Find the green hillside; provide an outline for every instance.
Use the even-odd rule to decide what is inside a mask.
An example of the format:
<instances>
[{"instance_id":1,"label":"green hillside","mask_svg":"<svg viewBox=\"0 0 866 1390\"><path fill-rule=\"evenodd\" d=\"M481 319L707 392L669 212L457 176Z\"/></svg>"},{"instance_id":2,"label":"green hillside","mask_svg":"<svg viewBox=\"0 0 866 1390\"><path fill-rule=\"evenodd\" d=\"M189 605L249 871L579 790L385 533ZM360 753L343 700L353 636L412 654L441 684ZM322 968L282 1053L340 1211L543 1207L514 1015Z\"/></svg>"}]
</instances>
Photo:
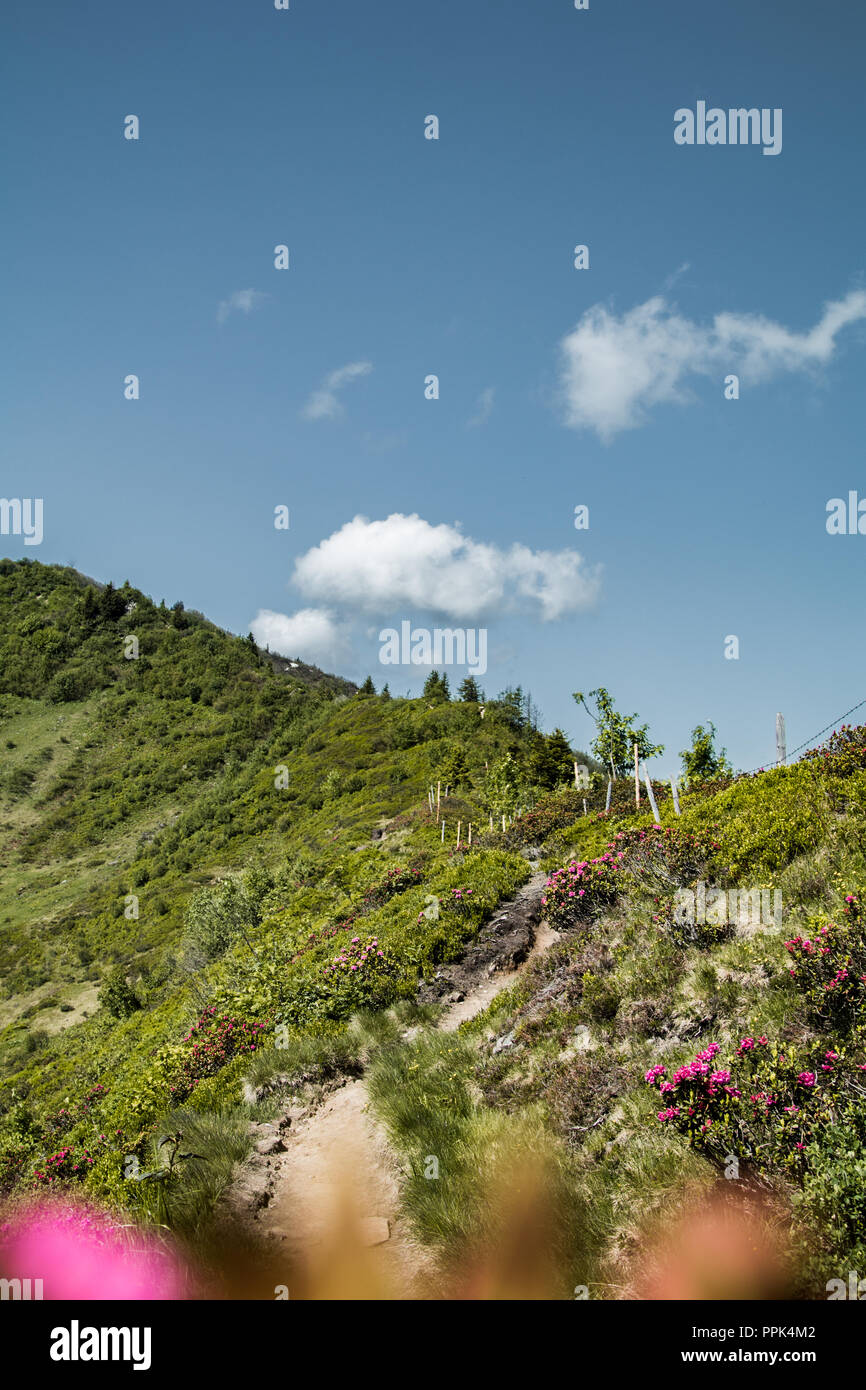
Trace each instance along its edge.
<instances>
[{"instance_id":1,"label":"green hillside","mask_svg":"<svg viewBox=\"0 0 866 1390\"><path fill-rule=\"evenodd\" d=\"M797 1291L813 1294L831 1270L866 1263L864 989L866 938L859 905L866 882L866 729L845 729L795 765L748 777L693 778L677 817L668 790L657 784L661 826L634 810L632 784L621 779L605 812L606 774L559 733L541 734L522 690L462 700L433 677L421 699L397 699L270 655L178 605L166 609L130 587L102 587L69 569L5 560L0 565L0 982L0 1184L7 1195L72 1188L202 1239L214 1202L250 1145L249 1120L268 1116L267 1092L365 1067L373 1103L406 1167L402 1201L417 1236L447 1263L491 1235L497 1155L529 1149L548 1175L563 1296L578 1283L607 1298L636 1287L635 1262L660 1225L697 1193L714 1191L735 1156L742 1201L785 1242ZM550 876L544 912L560 939L485 1011L452 1035L435 1031L435 1011L417 1004L419 986L460 954L540 863ZM680 896L705 884L781 896L781 922L744 925L728 905L703 923L683 918ZM161 1134L183 1131L200 1155L163 1187L130 1181L130 1161L154 1168ZM434 1151L451 1174L447 1185L423 1180L424 1156ZM594 769L587 799L570 784L575 757ZM439 823L427 795L438 782L444 792Z\"/></svg>"},{"instance_id":2,"label":"green hillside","mask_svg":"<svg viewBox=\"0 0 866 1390\"><path fill-rule=\"evenodd\" d=\"M0 567L0 735L4 755L0 795L2 1032L0 1054L5 1185L31 1182L54 1136L83 1143L94 1122L72 1123L77 1098L105 1086L104 1127L124 1130L117 1150L130 1151L180 1092L174 1074L177 1047L207 1002L300 1030L332 1031L355 1005L413 993L420 971L457 952L487 913L527 875L526 861L512 850L489 849L472 908L414 926L431 893L444 895L464 877L451 861L457 819L475 820L475 839L492 814L513 813L518 796L569 775L571 750L531 728L520 691L485 706L449 700L442 687L420 701L361 694L350 683L269 655L176 605L168 609L128 586L100 588L68 569L5 560ZM352 992L319 981L336 924L360 914L393 939L380 975ZM427 787L440 779L451 786L446 843L427 807ZM125 1197L114 1148L95 1165L111 1195ZM226 1095L238 1072L229 1068L221 1084ZM126 659L130 637L138 640L137 656ZM63 1130L54 1115L61 1108L70 1124Z\"/></svg>"}]
</instances>

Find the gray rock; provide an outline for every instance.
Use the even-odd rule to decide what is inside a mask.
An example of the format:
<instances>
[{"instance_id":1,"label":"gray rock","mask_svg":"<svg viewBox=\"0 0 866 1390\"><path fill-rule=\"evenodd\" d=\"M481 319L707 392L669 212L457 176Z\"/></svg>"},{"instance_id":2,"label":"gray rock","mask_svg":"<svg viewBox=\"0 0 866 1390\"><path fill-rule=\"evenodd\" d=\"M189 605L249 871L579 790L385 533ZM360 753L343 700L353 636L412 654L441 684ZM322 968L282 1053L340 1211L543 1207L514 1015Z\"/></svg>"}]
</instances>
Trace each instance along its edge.
<instances>
[{"instance_id":1,"label":"gray rock","mask_svg":"<svg viewBox=\"0 0 866 1390\"><path fill-rule=\"evenodd\" d=\"M278 1126L270 1122L253 1122L250 1126L250 1132L257 1134L259 1138L264 1138L278 1134Z\"/></svg>"},{"instance_id":2,"label":"gray rock","mask_svg":"<svg viewBox=\"0 0 866 1390\"><path fill-rule=\"evenodd\" d=\"M493 1048L493 1053L499 1053L504 1050L513 1046L515 1036L513 1031L498 1038Z\"/></svg>"},{"instance_id":3,"label":"gray rock","mask_svg":"<svg viewBox=\"0 0 866 1390\"><path fill-rule=\"evenodd\" d=\"M255 1146L256 1153L267 1156L274 1153L283 1152L285 1148L284 1142L278 1134L274 1134L266 1137L258 1141Z\"/></svg>"}]
</instances>

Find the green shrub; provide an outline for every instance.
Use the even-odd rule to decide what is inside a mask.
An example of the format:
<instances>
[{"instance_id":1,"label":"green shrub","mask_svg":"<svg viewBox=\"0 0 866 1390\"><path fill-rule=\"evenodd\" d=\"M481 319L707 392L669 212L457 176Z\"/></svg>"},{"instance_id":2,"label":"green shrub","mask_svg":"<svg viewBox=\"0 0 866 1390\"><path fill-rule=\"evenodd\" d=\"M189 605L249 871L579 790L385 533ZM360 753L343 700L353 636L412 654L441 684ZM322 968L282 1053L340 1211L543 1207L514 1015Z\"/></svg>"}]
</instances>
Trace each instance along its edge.
<instances>
[{"instance_id":1,"label":"green shrub","mask_svg":"<svg viewBox=\"0 0 866 1390\"><path fill-rule=\"evenodd\" d=\"M117 1018L126 1018L141 1007L140 999L128 982L125 972L121 966L117 966L107 974L98 995L99 1003Z\"/></svg>"}]
</instances>

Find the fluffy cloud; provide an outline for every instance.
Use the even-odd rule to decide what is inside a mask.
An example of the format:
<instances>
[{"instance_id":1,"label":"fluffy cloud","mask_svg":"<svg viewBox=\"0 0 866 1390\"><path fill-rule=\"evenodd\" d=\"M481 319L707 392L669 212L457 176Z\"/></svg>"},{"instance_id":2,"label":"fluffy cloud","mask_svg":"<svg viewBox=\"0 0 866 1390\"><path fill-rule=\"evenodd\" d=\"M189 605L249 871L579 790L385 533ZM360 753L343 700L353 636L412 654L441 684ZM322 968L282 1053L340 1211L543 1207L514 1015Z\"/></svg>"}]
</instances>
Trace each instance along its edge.
<instances>
[{"instance_id":1,"label":"fluffy cloud","mask_svg":"<svg viewBox=\"0 0 866 1390\"><path fill-rule=\"evenodd\" d=\"M298 657L308 663L331 669L348 655L348 645L345 630L328 610L307 607L288 616L269 610L260 610L251 624L251 630L258 645L290 658Z\"/></svg>"},{"instance_id":2,"label":"fluffy cloud","mask_svg":"<svg viewBox=\"0 0 866 1390\"><path fill-rule=\"evenodd\" d=\"M832 358L840 330L866 317L866 291L851 291L844 299L826 304L821 317L811 329L799 333L760 315L721 313L708 325L701 325L678 314L662 296L656 296L618 317L599 304L588 310L561 343L561 391L566 423L573 428L592 428L605 442L621 431L642 425L651 406L688 400L687 376L735 372L751 383L764 381L783 372L794 372L822 366Z\"/></svg>"},{"instance_id":3,"label":"fluffy cloud","mask_svg":"<svg viewBox=\"0 0 866 1390\"><path fill-rule=\"evenodd\" d=\"M357 379L370 373L373 369L371 363L363 361L348 364L330 373L319 388L313 392L302 411L303 417L310 420L333 418L343 413L344 408L337 395L342 388Z\"/></svg>"},{"instance_id":4,"label":"fluffy cloud","mask_svg":"<svg viewBox=\"0 0 866 1390\"><path fill-rule=\"evenodd\" d=\"M408 609L430 611L463 622L506 611L525 611L549 621L593 604L599 588L598 571L588 569L576 550L534 551L518 543L505 549L465 537L455 525L432 525L417 515L394 514L376 522L359 515L297 560L293 578L299 590L316 603L339 605L355 612L385 614Z\"/></svg>"},{"instance_id":5,"label":"fluffy cloud","mask_svg":"<svg viewBox=\"0 0 866 1390\"><path fill-rule=\"evenodd\" d=\"M217 313L218 322L223 323L233 311L241 312L248 315L269 297L265 292L261 292L254 289L238 290L219 303Z\"/></svg>"}]
</instances>

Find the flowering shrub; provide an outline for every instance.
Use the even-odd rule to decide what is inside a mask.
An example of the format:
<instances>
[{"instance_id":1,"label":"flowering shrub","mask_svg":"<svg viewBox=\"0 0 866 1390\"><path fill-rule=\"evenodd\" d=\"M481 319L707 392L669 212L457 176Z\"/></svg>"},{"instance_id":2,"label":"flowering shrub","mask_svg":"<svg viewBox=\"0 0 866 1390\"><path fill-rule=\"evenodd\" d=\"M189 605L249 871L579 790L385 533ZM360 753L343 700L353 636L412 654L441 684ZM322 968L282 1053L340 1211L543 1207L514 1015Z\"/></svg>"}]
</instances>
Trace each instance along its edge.
<instances>
[{"instance_id":1,"label":"flowering shrub","mask_svg":"<svg viewBox=\"0 0 866 1390\"><path fill-rule=\"evenodd\" d=\"M83 1180L99 1158L106 1153L120 1150L122 1146L122 1135L120 1130L110 1138L105 1133L101 1133L86 1147L77 1148L67 1145L48 1157L34 1172L34 1177L38 1186L51 1186L56 1183Z\"/></svg>"},{"instance_id":2,"label":"flowering shrub","mask_svg":"<svg viewBox=\"0 0 866 1390\"><path fill-rule=\"evenodd\" d=\"M485 842L489 841L503 844L507 847L515 847L528 844L539 844L555 830L573 825L583 814L583 792L568 788L546 795L530 810L512 820L504 832L497 830L485 835Z\"/></svg>"},{"instance_id":3,"label":"flowering shrub","mask_svg":"<svg viewBox=\"0 0 866 1390\"><path fill-rule=\"evenodd\" d=\"M847 1101L866 1095L863 1079L865 1064L849 1063L839 1050L825 1049L817 1062L806 1061L786 1046L781 1049L762 1036L742 1038L733 1056L721 1063L719 1044L712 1043L669 1077L665 1066L655 1065L645 1074L645 1082L658 1090L662 1104L657 1120L676 1129L722 1167L731 1153L747 1161L758 1171L779 1168L802 1174L807 1163L806 1148L820 1133L820 1127L837 1120Z\"/></svg>"},{"instance_id":4,"label":"flowering shrub","mask_svg":"<svg viewBox=\"0 0 866 1390\"><path fill-rule=\"evenodd\" d=\"M619 859L625 859L629 874L641 885L657 892L664 892L680 886L705 872L708 864L720 847L718 842L707 832L689 832L676 827L654 826L647 828L631 828L617 832L608 848L616 853Z\"/></svg>"},{"instance_id":5,"label":"flowering shrub","mask_svg":"<svg viewBox=\"0 0 866 1390\"><path fill-rule=\"evenodd\" d=\"M850 894L845 904L850 920L840 925L830 923L822 926L812 938L798 935L784 943L792 961L788 972L805 997L811 1021L830 1029L848 1030L861 1018L866 997L866 949L856 899Z\"/></svg>"},{"instance_id":6,"label":"flowering shrub","mask_svg":"<svg viewBox=\"0 0 866 1390\"><path fill-rule=\"evenodd\" d=\"M598 908L613 901L618 891L621 866L612 853L608 852L599 858L588 861L573 861L549 876L541 902L548 922L555 930L565 930L579 923L585 923Z\"/></svg>"},{"instance_id":7,"label":"flowering shrub","mask_svg":"<svg viewBox=\"0 0 866 1390\"><path fill-rule=\"evenodd\" d=\"M225 1014L218 1015L215 1007L210 1007L183 1038L183 1043L192 1045L182 1058L177 1083L169 1088L174 1102L188 1096L204 1078L213 1075L240 1053L253 1053L263 1045L263 1034L268 1026L268 1022L244 1021Z\"/></svg>"},{"instance_id":8,"label":"flowering shrub","mask_svg":"<svg viewBox=\"0 0 866 1390\"><path fill-rule=\"evenodd\" d=\"M586 918L595 909L612 901L621 887L624 874L643 886L658 889L654 902L661 909L664 905L660 893L684 882L703 869L719 844L708 836L656 825L649 828L631 828L617 833L602 855L588 861L573 861L563 868L556 870L547 880L546 895L542 900L548 920L556 929L562 929Z\"/></svg>"},{"instance_id":9,"label":"flowering shrub","mask_svg":"<svg viewBox=\"0 0 866 1390\"><path fill-rule=\"evenodd\" d=\"M372 1008L381 1007L390 1001L396 968L380 945L377 937L362 938L356 935L322 970L325 981L338 997L331 1009L332 1016L344 1015L360 1007Z\"/></svg>"},{"instance_id":10,"label":"flowering shrub","mask_svg":"<svg viewBox=\"0 0 866 1390\"><path fill-rule=\"evenodd\" d=\"M420 868L416 866L395 868L388 871L382 880L367 891L363 897L360 912L366 914L381 906L394 896L420 884L422 880Z\"/></svg>"},{"instance_id":11,"label":"flowering shrub","mask_svg":"<svg viewBox=\"0 0 866 1390\"><path fill-rule=\"evenodd\" d=\"M43 1121L43 1130L46 1136L57 1136L67 1132L80 1121L91 1116L105 1098L106 1088L102 1085L94 1085L81 1100L70 1105L62 1107Z\"/></svg>"},{"instance_id":12,"label":"flowering shrub","mask_svg":"<svg viewBox=\"0 0 866 1390\"><path fill-rule=\"evenodd\" d=\"M822 745L804 753L802 760L816 763L823 772L835 777L846 777L866 768L866 725L855 726L843 725Z\"/></svg>"}]
</instances>

